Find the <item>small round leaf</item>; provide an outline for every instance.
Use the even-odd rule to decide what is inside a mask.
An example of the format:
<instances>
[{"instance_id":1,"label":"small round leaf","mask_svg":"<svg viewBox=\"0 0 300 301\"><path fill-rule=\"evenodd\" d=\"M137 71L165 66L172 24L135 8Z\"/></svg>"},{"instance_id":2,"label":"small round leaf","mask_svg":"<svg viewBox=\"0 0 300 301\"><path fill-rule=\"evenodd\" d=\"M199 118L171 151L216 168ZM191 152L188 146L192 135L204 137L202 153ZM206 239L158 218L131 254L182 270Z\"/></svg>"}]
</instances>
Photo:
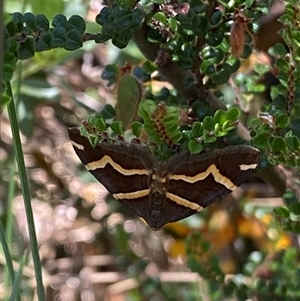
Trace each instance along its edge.
<instances>
[{"instance_id":1,"label":"small round leaf","mask_svg":"<svg viewBox=\"0 0 300 301\"><path fill-rule=\"evenodd\" d=\"M280 137L276 137L272 140L271 144L272 150L275 152L282 152L286 149L286 145L284 139Z\"/></svg>"},{"instance_id":2,"label":"small round leaf","mask_svg":"<svg viewBox=\"0 0 300 301\"><path fill-rule=\"evenodd\" d=\"M111 125L111 128L114 133L118 135L123 135L123 125L122 121L113 121Z\"/></svg>"},{"instance_id":3,"label":"small round leaf","mask_svg":"<svg viewBox=\"0 0 300 301\"><path fill-rule=\"evenodd\" d=\"M290 214L288 209L287 208L282 206L283 207L278 207L274 209L275 214L276 214L281 217L285 218L289 218Z\"/></svg>"}]
</instances>

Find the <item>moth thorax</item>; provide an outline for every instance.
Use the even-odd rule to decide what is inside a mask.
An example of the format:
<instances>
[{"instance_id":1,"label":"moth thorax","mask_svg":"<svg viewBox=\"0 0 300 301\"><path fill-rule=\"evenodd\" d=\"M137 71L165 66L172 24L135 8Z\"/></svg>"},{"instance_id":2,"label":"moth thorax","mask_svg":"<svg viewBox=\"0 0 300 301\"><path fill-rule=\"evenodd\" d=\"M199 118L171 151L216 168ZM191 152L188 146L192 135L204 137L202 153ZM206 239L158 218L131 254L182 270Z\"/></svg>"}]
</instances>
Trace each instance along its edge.
<instances>
[{"instance_id":1,"label":"moth thorax","mask_svg":"<svg viewBox=\"0 0 300 301\"><path fill-rule=\"evenodd\" d=\"M159 194L164 196L166 192L166 180L167 170L164 163L160 162L158 162L153 168L153 172L151 180L151 190L153 194L156 192L160 193Z\"/></svg>"}]
</instances>

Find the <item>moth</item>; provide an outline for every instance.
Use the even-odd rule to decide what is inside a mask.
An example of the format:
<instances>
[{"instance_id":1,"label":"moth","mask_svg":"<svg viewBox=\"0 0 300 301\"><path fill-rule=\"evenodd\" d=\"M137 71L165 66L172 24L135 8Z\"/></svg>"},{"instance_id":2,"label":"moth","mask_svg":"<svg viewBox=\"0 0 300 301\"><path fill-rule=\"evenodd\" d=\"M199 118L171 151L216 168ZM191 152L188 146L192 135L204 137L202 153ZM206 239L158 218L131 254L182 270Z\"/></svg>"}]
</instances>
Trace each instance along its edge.
<instances>
[{"instance_id":1,"label":"moth","mask_svg":"<svg viewBox=\"0 0 300 301\"><path fill-rule=\"evenodd\" d=\"M251 146L232 146L202 154L191 154L187 152L182 152L174 155L166 162L159 161L149 150L147 146L119 141L115 143L99 142L94 148L90 143L88 138L81 135L77 128L69 128L69 136L76 153L89 172L120 202L146 221L151 229L158 230L168 223L174 222L195 214L219 199L230 193L243 183L258 164L260 152Z\"/></svg>"}]
</instances>

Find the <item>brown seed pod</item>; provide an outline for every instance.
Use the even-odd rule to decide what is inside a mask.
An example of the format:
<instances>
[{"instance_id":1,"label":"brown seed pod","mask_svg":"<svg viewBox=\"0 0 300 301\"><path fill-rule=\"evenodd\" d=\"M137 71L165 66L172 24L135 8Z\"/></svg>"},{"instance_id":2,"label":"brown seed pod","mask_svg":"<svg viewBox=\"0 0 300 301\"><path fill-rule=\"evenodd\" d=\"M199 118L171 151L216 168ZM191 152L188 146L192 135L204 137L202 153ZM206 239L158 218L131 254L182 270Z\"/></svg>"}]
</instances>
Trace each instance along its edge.
<instances>
[{"instance_id":1,"label":"brown seed pod","mask_svg":"<svg viewBox=\"0 0 300 301\"><path fill-rule=\"evenodd\" d=\"M232 51L232 55L236 58L240 57L243 54L246 35L247 32L251 37L252 39L252 42L254 42L254 38L253 34L249 31L248 26L249 20L240 9L236 9L233 17L234 23L231 29L230 38L230 44Z\"/></svg>"}]
</instances>

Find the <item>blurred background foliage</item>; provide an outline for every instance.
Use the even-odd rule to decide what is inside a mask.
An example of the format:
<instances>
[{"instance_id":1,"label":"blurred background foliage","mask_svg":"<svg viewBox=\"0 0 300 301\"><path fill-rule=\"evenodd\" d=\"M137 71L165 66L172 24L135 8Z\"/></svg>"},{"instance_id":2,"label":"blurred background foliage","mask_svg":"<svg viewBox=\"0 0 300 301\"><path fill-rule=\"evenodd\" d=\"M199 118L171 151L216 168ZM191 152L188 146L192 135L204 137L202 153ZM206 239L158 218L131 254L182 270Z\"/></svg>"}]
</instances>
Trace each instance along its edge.
<instances>
[{"instance_id":1,"label":"blurred background foliage","mask_svg":"<svg viewBox=\"0 0 300 301\"><path fill-rule=\"evenodd\" d=\"M116 105L117 112L122 112L128 103L121 103L124 98L134 104L135 112L142 96L180 106L189 98L173 90L170 83L157 74L153 60L147 61L132 41L122 51L109 41L99 45L89 40L72 52L59 48L37 52L30 59L19 61L15 64L11 81L24 151L43 273L43 279L47 300L256 300L299 300L299 276L300 272L299 251L299 143L299 96L291 86L291 74L287 79L284 74L293 73L288 66L299 62L277 62L275 70L272 61L276 56L299 53L299 39L297 35L289 46L273 48L273 59L266 55L268 48L283 40L276 33L280 26L276 20L284 11L284 1L270 1L270 11L266 1L239 1L239 7L257 2L262 7L249 12L250 20L259 11L267 16L252 24L257 50L249 56L252 50L251 37L247 35L246 60L237 61L228 54L229 44L217 49L218 31L213 31L208 39L211 48L204 53L207 59L202 62L201 70L205 76L196 75L198 80L206 77L208 87L229 107L236 105L242 112L241 123L255 116L248 124L255 146L263 150L262 165L268 172L261 170L230 195L201 212L177 223L167 225L162 231L152 232L143 222L112 198L100 184L95 181L79 162L68 139L66 128L80 123L93 113L107 109L107 104ZM21 300L36 300L36 286L19 174L15 166L14 145L8 112L4 106L1 115L1 146L0 150L1 170L1 218L17 277L14 286L20 290ZM5 13L30 12L34 15L42 14L50 20L59 13L69 18L73 15L80 15L86 22L86 33L97 34L104 19L99 13L105 5L102 1L62 0L43 1L29 0L24 2L7 0L5 4ZM182 30L159 12L152 18L151 41L162 43L158 34L169 36L168 28ZM179 49L168 38L165 42L183 69L192 68L195 50L187 46ZM5 259L1 253L1 300L10 300L11 284ZM198 121L202 121L205 116L214 114L211 108L196 101L191 105ZM282 99L281 92L289 88L297 97L294 106L290 97ZM183 79L184 87L192 87L195 79L188 77ZM227 65L220 65L218 61L222 51L228 58ZM280 84L274 75L269 83L268 70L279 72ZM209 22L213 25L220 23L221 17L216 13ZM132 113L123 122L126 129L134 119ZM189 27L185 39L193 38L193 29ZM203 17L196 28L205 30ZM143 1L144 9L150 8L152 1ZM123 1L120 6L130 6L134 3ZM181 24L189 25L182 15ZM224 25L222 34L231 30ZM275 168L269 164L285 163ZM288 99L293 111L286 105ZM212 56L211 47L216 50ZM269 113L260 116L261 111ZM4 102L12 101L3 97ZM221 6L228 1L220 1ZM291 163L290 157L297 159ZM118 37L115 44L121 43Z\"/></svg>"}]
</instances>

